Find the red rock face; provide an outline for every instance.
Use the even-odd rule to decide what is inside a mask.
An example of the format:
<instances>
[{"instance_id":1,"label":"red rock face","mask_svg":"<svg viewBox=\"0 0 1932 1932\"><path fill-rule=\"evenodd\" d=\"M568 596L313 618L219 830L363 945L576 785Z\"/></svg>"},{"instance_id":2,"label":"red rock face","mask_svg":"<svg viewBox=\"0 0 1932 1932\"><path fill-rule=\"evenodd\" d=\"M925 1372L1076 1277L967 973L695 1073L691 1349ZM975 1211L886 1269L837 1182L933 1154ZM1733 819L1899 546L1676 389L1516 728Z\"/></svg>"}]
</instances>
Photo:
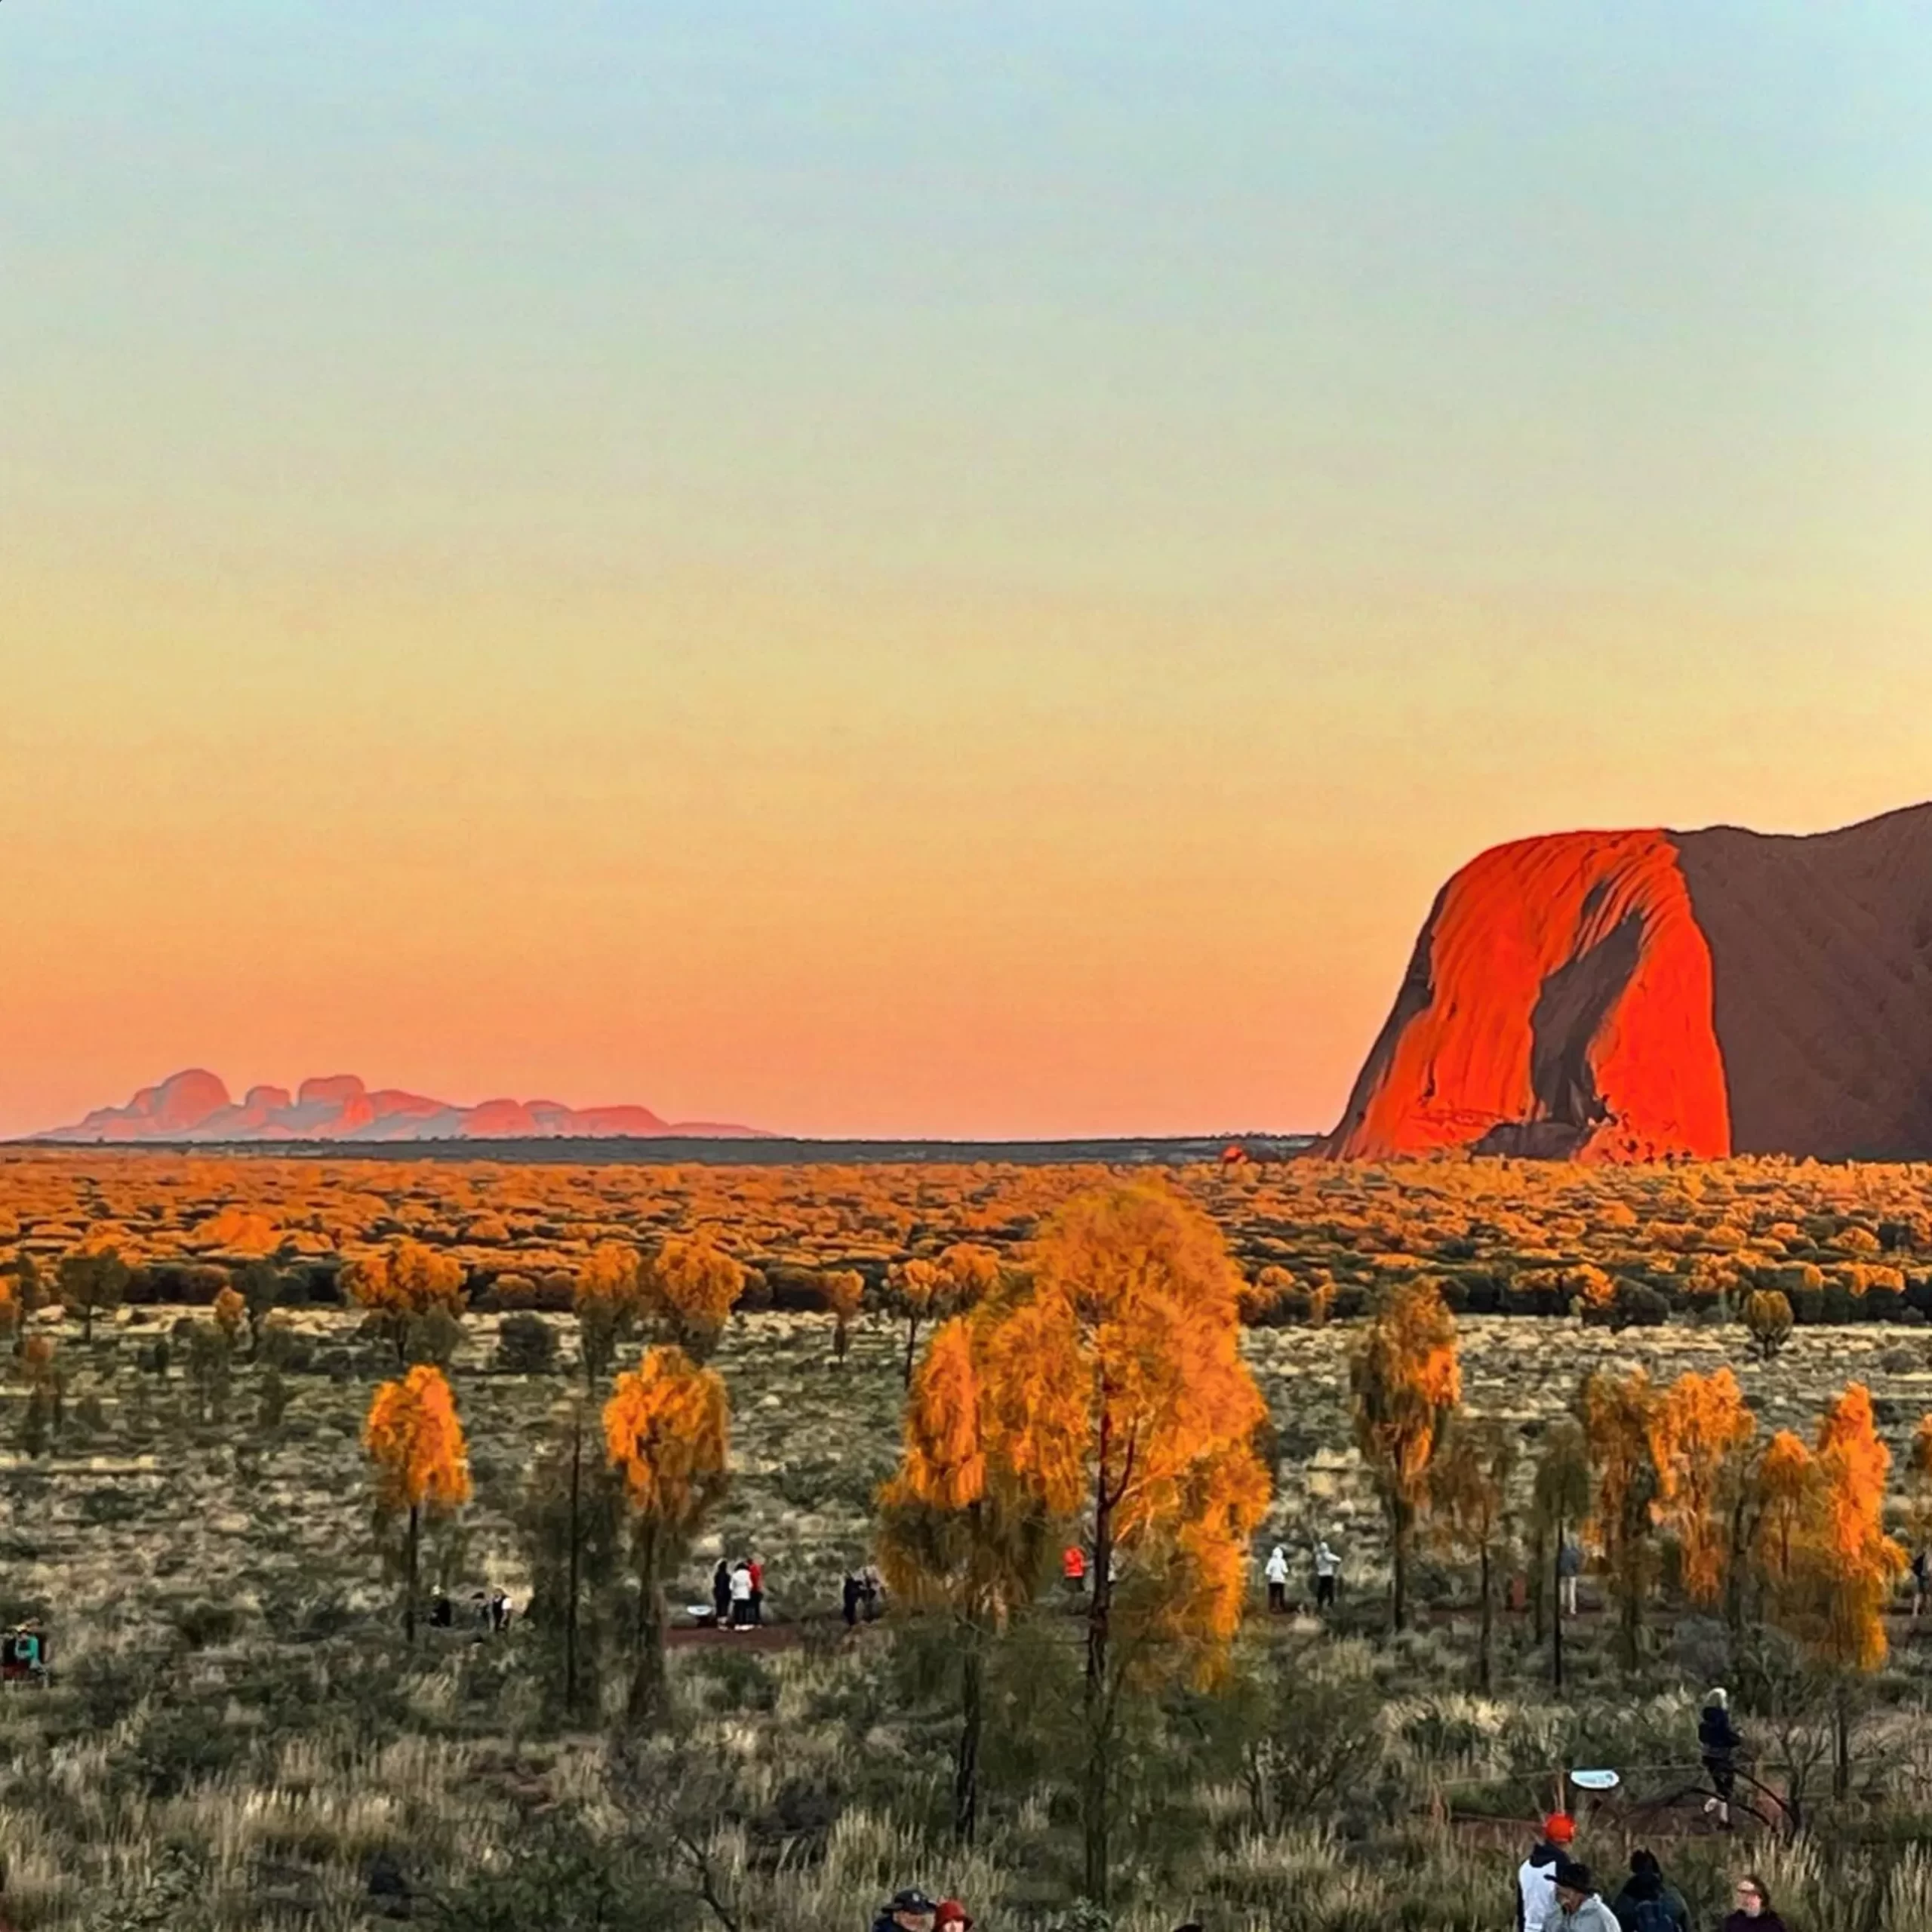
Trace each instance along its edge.
<instances>
[{"instance_id":1,"label":"red rock face","mask_svg":"<svg viewBox=\"0 0 1932 1932\"><path fill-rule=\"evenodd\" d=\"M1713 1023L1713 965L1672 838L1660 831L1563 835L1521 841L1486 852L1454 877L1437 900L1396 1001L1326 1150L1340 1157L1381 1158L1457 1147L1611 1161L1725 1155L1732 1144L1725 1070Z\"/></svg>"}]
</instances>

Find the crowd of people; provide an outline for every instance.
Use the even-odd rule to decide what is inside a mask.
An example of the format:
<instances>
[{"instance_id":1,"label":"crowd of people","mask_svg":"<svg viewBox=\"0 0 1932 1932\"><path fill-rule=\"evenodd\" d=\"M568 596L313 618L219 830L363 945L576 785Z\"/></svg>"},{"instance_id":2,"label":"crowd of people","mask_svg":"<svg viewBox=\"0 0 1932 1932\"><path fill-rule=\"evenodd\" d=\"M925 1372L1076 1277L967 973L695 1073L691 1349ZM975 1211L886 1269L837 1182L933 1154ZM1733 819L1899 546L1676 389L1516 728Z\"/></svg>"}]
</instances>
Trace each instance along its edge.
<instances>
[{"instance_id":1,"label":"crowd of people","mask_svg":"<svg viewBox=\"0 0 1932 1932\"><path fill-rule=\"evenodd\" d=\"M474 1589L469 1599L467 1623L480 1631L500 1635L509 1629L513 1615L506 1592L500 1588ZM429 1620L433 1627L448 1629L455 1627L457 1620L456 1604L446 1590L439 1586L432 1593Z\"/></svg>"},{"instance_id":2,"label":"crowd of people","mask_svg":"<svg viewBox=\"0 0 1932 1932\"><path fill-rule=\"evenodd\" d=\"M742 1629L761 1626L764 1620L764 1566L756 1556L747 1556L733 1561L721 1557L714 1570L712 1580L712 1598L715 1626L721 1629Z\"/></svg>"},{"instance_id":3,"label":"crowd of people","mask_svg":"<svg viewBox=\"0 0 1932 1932\"><path fill-rule=\"evenodd\" d=\"M1607 1903L1590 1866L1573 1857L1575 1824L1567 1814L1555 1814L1544 1820L1540 1837L1518 1869L1515 1910L1517 1932L1697 1932L1682 1893L1670 1884L1655 1853L1641 1847L1630 1854L1628 1872ZM1734 1890L1734 1909L1721 1921L1718 1932L1786 1932L1763 1879L1749 1872L1739 1877Z\"/></svg>"}]
</instances>

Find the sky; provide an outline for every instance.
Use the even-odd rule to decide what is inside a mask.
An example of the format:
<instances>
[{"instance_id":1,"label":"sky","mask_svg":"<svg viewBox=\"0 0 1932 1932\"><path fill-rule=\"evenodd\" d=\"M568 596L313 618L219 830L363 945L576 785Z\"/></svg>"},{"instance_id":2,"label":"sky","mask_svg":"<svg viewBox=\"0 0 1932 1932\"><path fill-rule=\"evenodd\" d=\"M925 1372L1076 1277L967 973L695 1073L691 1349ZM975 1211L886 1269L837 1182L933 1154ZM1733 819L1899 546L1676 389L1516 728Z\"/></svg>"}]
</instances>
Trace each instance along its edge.
<instances>
[{"instance_id":1,"label":"sky","mask_svg":"<svg viewBox=\"0 0 1932 1932\"><path fill-rule=\"evenodd\" d=\"M0 1134L43 1128L191 1064L245 1084L344 1070L463 1103L509 1093L827 1134L1064 1135L1317 1129L1336 1118L1441 881L1487 844L1579 825L1828 828L1932 795L1932 38L1917 7L1700 4L829 4L8 0L0 30Z\"/></svg>"}]
</instances>

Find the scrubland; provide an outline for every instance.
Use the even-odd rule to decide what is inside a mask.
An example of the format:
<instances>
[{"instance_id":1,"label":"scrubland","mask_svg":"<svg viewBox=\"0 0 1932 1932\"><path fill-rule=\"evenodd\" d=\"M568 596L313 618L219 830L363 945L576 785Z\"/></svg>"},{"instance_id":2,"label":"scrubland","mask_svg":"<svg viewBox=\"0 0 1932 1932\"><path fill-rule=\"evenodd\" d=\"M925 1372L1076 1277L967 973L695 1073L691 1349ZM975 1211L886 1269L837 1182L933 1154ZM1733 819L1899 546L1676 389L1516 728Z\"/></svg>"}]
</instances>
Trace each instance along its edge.
<instances>
[{"instance_id":1,"label":"scrubland","mask_svg":"<svg viewBox=\"0 0 1932 1932\"><path fill-rule=\"evenodd\" d=\"M1051 1577L990 1654L979 1830L965 1846L949 1830L959 1629L900 1604L850 1634L837 1615L841 1576L873 1553L878 1492L899 1463L908 1327L893 1271L964 1241L1022 1264L1041 1217L1102 1177L1087 1170L566 1168L63 1153L0 1162L0 1255L31 1256L50 1289L66 1255L112 1247L131 1273L91 1331L51 1303L24 1322L58 1367L58 1413L35 1424L24 1357L0 1395L0 1617L40 1618L54 1649L54 1681L0 1695L0 1896L17 1927L346 1927L394 1916L443 1926L856 1929L899 1883L964 1896L988 1927L1083 1926L1077 1805L1081 1626ZM1223 1229L1246 1281L1242 1352L1267 1402L1272 1492L1252 1543L1292 1552L1294 1614L1269 1617L1259 1586L1217 1676L1152 1681L1121 1715L1114 1924L1160 1932L1192 1913L1214 1928L1488 1927L1504 1922L1517 1847L1567 1764L1621 1765L1625 1789L1585 1819L1581 1847L1603 1868L1652 1841L1703 1918L1721 1907L1741 1856L1764 1872L1794 1932L1892 1932L1932 1918L1932 1678L1895 1592L1885 1660L1852 1680L1756 1658L1768 1701L1741 1720L1774 1787L1803 1786L1807 1829L1770 1807L1727 1839L1703 1815L1694 1735L1699 1697L1747 1666L1734 1632L1660 1573L1648 1586L1640 1669L1623 1667L1594 1544L1560 1697L1550 1687L1546 1608L1502 1611L1491 1691L1475 1691L1474 1579L1466 1552L1424 1534L1411 1629L1387 1631L1388 1513L1353 1435L1349 1367L1367 1310L1389 1284L1427 1278L1457 1311L1463 1408L1503 1423L1524 1445L1500 1550L1506 1580L1526 1570L1533 1458L1589 1374L1733 1371L1760 1430L1804 1435L1847 1383L1863 1383L1893 1457L1888 1519L1916 1531L1906 1469L1932 1382L1921 1298L1932 1291L1932 1170L1779 1167L1586 1171L1487 1162L1371 1169L1226 1164L1174 1176ZM599 1242L654 1243L671 1234L708 1235L752 1271L711 1360L731 1405L730 1489L676 1569L674 1622L721 1553L763 1559L771 1631L673 1637L674 1724L641 1733L623 1720L628 1625L621 1564L583 1633L584 1694L564 1709L555 1620L402 1634L393 1529L377 1532L360 1430L374 1388L398 1373L397 1350L338 1300L340 1263L407 1236L460 1265L466 1308L443 1354L469 1448L470 1500L426 1534L424 1577L527 1602L546 1558L531 1497L583 1379L568 1283ZM1777 1284L1799 1317L1789 1342L1766 1359L1736 1319L1747 1291ZM1309 1547L1321 1536L1343 1556L1343 1601L1326 1624L1307 1613ZM192 1340L231 1283L263 1297L272 1294L220 1354ZM843 1359L818 1284L845 1269L866 1281ZM533 1309L555 1337L554 1359L528 1371L505 1334ZM1841 1795L1831 1767L1841 1710L1848 1746Z\"/></svg>"}]
</instances>

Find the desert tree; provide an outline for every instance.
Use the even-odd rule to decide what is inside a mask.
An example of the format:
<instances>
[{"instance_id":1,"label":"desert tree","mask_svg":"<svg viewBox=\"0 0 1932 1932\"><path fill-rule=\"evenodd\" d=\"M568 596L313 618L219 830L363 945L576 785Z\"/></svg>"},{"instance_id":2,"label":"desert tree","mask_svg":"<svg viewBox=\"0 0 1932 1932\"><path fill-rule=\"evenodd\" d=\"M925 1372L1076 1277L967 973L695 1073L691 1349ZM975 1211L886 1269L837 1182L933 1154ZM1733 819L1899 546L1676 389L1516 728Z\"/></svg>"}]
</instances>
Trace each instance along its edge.
<instances>
[{"instance_id":1,"label":"desert tree","mask_svg":"<svg viewBox=\"0 0 1932 1932\"><path fill-rule=\"evenodd\" d=\"M666 1236L653 1257L644 1277L647 1305L666 1340L696 1361L704 1361L714 1351L732 1312L745 1290L748 1272L739 1261L704 1235L688 1237Z\"/></svg>"},{"instance_id":2,"label":"desert tree","mask_svg":"<svg viewBox=\"0 0 1932 1932\"><path fill-rule=\"evenodd\" d=\"M1035 1595L1051 1554L1054 1524L1038 1487L1020 1478L1000 1454L998 1430L986 1413L978 1352L985 1344L990 1324L958 1316L937 1330L908 1395L900 1468L881 1493L878 1550L885 1580L897 1596L916 1607L952 1618L960 1671L961 1722L955 1758L953 1825L956 1836L970 1842L976 1832L986 1657L992 1641Z\"/></svg>"},{"instance_id":3,"label":"desert tree","mask_svg":"<svg viewBox=\"0 0 1932 1932\"><path fill-rule=\"evenodd\" d=\"M1599 1371L1586 1379L1580 1398L1595 1484L1594 1514L1606 1578L1618 1604L1620 1642L1625 1669L1634 1673L1640 1663L1644 1606L1656 1571L1655 1506L1660 1487L1652 1441L1660 1397L1641 1370L1619 1378Z\"/></svg>"},{"instance_id":4,"label":"desert tree","mask_svg":"<svg viewBox=\"0 0 1932 1932\"><path fill-rule=\"evenodd\" d=\"M891 1301L906 1321L906 1339L903 1362L903 1380L910 1389L917 1361L917 1343L921 1323L937 1309L941 1286L940 1272L934 1261L915 1256L894 1266L888 1280Z\"/></svg>"},{"instance_id":5,"label":"desert tree","mask_svg":"<svg viewBox=\"0 0 1932 1932\"><path fill-rule=\"evenodd\" d=\"M1221 1235L1201 1210L1165 1186L1113 1185L1075 1197L1057 1210L1032 1246L1031 1287L989 1323L980 1361L991 1446L999 1463L1062 1518L1084 1518L1092 1538L1082 1697L1085 1756L1081 1800L1085 1894L1103 1906L1109 1894L1113 1739L1123 1693L1188 1671L1207 1682L1221 1671L1245 1600L1250 1538L1268 1503L1269 1475L1254 1447L1266 1407L1238 1351L1238 1275Z\"/></svg>"},{"instance_id":6,"label":"desert tree","mask_svg":"<svg viewBox=\"0 0 1932 1932\"><path fill-rule=\"evenodd\" d=\"M1730 1500L1740 1491L1755 1423L1730 1369L1724 1367L1707 1377L1688 1371L1678 1377L1651 1408L1650 1447L1656 1475L1655 1518L1677 1540L1684 1592L1695 1604L1707 1607L1718 1603L1724 1594L1731 1550L1728 1528Z\"/></svg>"},{"instance_id":7,"label":"desert tree","mask_svg":"<svg viewBox=\"0 0 1932 1932\"><path fill-rule=\"evenodd\" d=\"M1531 1518L1540 1603L1546 1586L1549 1592L1552 1687L1560 1693L1564 1684L1564 1617L1561 1587L1564 1547L1573 1531L1580 1535L1591 1507L1591 1470L1589 1447L1581 1423L1574 1416L1558 1417L1543 1435L1532 1483Z\"/></svg>"},{"instance_id":8,"label":"desert tree","mask_svg":"<svg viewBox=\"0 0 1932 1932\"><path fill-rule=\"evenodd\" d=\"M864 1277L856 1269L826 1270L820 1277L820 1290L825 1306L834 1317L833 1354L835 1361L844 1361L849 1349L850 1323L862 1307L865 1288Z\"/></svg>"},{"instance_id":9,"label":"desert tree","mask_svg":"<svg viewBox=\"0 0 1932 1932\"><path fill-rule=\"evenodd\" d=\"M363 1443L373 1469L380 1521L401 1514L406 1521L404 1560L406 1592L404 1620L406 1639L413 1644L417 1623L421 1525L425 1514L450 1515L469 1499L471 1488L465 1439L450 1386L440 1369L420 1364L396 1380L381 1384L373 1396L364 1424Z\"/></svg>"},{"instance_id":10,"label":"desert tree","mask_svg":"<svg viewBox=\"0 0 1932 1932\"><path fill-rule=\"evenodd\" d=\"M1752 1293L1744 1302L1743 1321L1752 1345L1763 1361L1774 1360L1789 1341L1795 1321L1791 1302L1785 1294L1777 1289L1760 1289Z\"/></svg>"},{"instance_id":11,"label":"desert tree","mask_svg":"<svg viewBox=\"0 0 1932 1932\"><path fill-rule=\"evenodd\" d=\"M392 1346L399 1364L408 1361L415 1331L435 1316L442 1318L439 1327L458 1321L464 1308L464 1274L459 1261L409 1238L398 1238L384 1248L352 1257L341 1269L341 1287L349 1300L365 1310L371 1328Z\"/></svg>"},{"instance_id":12,"label":"desert tree","mask_svg":"<svg viewBox=\"0 0 1932 1932\"><path fill-rule=\"evenodd\" d=\"M694 1537L722 1499L728 1485L728 1406L722 1380L672 1345L660 1345L648 1350L638 1369L621 1375L602 1413L608 1458L623 1479L631 1517L632 1548L638 1587L635 1666L629 1702L629 1715L635 1724L659 1725L669 1715L665 1654L663 1586Z\"/></svg>"},{"instance_id":13,"label":"desert tree","mask_svg":"<svg viewBox=\"0 0 1932 1932\"><path fill-rule=\"evenodd\" d=\"M595 1387L608 1372L620 1345L633 1331L644 1305L641 1263L636 1251L626 1244L608 1241L595 1247L571 1278L573 1309L577 1320L580 1361L587 1386Z\"/></svg>"},{"instance_id":14,"label":"desert tree","mask_svg":"<svg viewBox=\"0 0 1932 1932\"><path fill-rule=\"evenodd\" d=\"M1492 1689L1495 1562L1509 1545L1510 1489L1517 1459L1517 1443L1512 1431L1495 1418L1458 1421L1450 1428L1446 1446L1438 1453L1429 1470L1429 1512L1438 1537L1448 1548L1476 1560L1478 1581L1478 1682L1484 1695Z\"/></svg>"},{"instance_id":15,"label":"desert tree","mask_svg":"<svg viewBox=\"0 0 1932 1932\"><path fill-rule=\"evenodd\" d=\"M95 1318L111 1313L122 1305L129 1278L129 1269L115 1247L88 1245L71 1251L62 1257L57 1271L57 1294L65 1312L82 1322L83 1342L91 1342Z\"/></svg>"},{"instance_id":16,"label":"desert tree","mask_svg":"<svg viewBox=\"0 0 1932 1932\"><path fill-rule=\"evenodd\" d=\"M1819 1474L1810 1448L1798 1435L1787 1430L1777 1432L1755 1463L1750 1477L1751 1526L1748 1541L1753 1563L1762 1581L1774 1592L1784 1589L1794 1582L1807 1518Z\"/></svg>"},{"instance_id":17,"label":"desert tree","mask_svg":"<svg viewBox=\"0 0 1932 1932\"><path fill-rule=\"evenodd\" d=\"M1350 1360L1350 1384L1354 1437L1389 1521L1392 1549L1390 1622L1398 1631L1407 1626L1408 1577L1416 1523L1428 1499L1430 1466L1461 1394L1454 1321L1435 1282L1414 1278L1395 1287L1367 1326Z\"/></svg>"}]
</instances>

